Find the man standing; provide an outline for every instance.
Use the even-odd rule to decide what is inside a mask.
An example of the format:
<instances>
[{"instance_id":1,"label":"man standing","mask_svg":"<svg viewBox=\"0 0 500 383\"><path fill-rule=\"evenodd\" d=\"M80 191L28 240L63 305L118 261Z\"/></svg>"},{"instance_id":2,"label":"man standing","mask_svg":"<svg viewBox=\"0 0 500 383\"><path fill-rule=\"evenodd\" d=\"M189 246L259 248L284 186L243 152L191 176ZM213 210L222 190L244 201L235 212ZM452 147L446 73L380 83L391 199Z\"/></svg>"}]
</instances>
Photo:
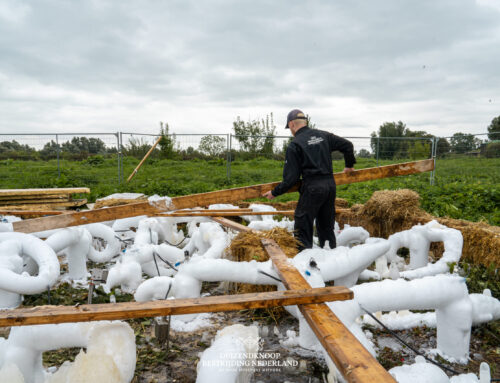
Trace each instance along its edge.
<instances>
[{"instance_id":1,"label":"man standing","mask_svg":"<svg viewBox=\"0 0 500 383\"><path fill-rule=\"evenodd\" d=\"M353 152L353 146L351 142L328 132L309 128L306 115L298 109L294 109L287 115L287 124L285 128L289 128L294 138L287 148L286 157L283 173L283 181L271 191L262 194L270 200L284 193L298 182L302 176L302 183L299 190L300 196L295 212L295 234L300 243L299 250L313 247L313 224L315 219L319 245L323 248L326 241L329 241L330 248L336 248L336 241L334 233L336 186L333 176L331 152L337 150L343 153L345 162L344 172L351 172L356 161Z\"/></svg>"}]
</instances>

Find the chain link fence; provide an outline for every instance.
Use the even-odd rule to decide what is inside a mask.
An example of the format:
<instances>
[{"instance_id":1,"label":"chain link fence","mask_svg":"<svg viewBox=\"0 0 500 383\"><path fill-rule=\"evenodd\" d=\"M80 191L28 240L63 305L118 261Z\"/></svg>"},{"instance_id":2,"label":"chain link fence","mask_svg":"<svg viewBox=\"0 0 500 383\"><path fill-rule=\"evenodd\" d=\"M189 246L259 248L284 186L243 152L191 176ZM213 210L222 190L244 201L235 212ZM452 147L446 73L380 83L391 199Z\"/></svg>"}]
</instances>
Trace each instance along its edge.
<instances>
[{"instance_id":1,"label":"chain link fence","mask_svg":"<svg viewBox=\"0 0 500 383\"><path fill-rule=\"evenodd\" d=\"M126 180L160 137L156 135L125 132L112 133L10 134L0 134L0 188L13 188L88 186L107 184L109 193L126 184ZM134 183L127 184L129 189L147 189L150 193L159 190L155 183L168 182L180 184L187 179L181 177L184 171L181 164L186 161L193 162L197 169L197 176L201 179L208 177L221 187L235 183L251 182L259 176L245 178L244 171L248 173L251 166L263 166L261 161L270 160L281 162L276 168L281 169L285 158L286 149L292 138L288 136L248 136L228 134L170 134L164 136L134 178ZM436 162L436 170L429 175L432 185L440 174L440 164L446 164L446 172L453 168L458 173L473 179L480 177L475 170L494 158L500 157L500 133L493 133L473 135L460 133L449 137L345 137L353 143L358 163L357 168L379 166L394 163L434 158ZM343 161L333 161L335 171L342 171ZM176 186L171 193L183 193L192 191ZM334 160L339 160L343 158L341 153L333 153ZM236 169L246 169L235 175L231 173ZM205 175L207 168L211 173Z\"/></svg>"}]
</instances>

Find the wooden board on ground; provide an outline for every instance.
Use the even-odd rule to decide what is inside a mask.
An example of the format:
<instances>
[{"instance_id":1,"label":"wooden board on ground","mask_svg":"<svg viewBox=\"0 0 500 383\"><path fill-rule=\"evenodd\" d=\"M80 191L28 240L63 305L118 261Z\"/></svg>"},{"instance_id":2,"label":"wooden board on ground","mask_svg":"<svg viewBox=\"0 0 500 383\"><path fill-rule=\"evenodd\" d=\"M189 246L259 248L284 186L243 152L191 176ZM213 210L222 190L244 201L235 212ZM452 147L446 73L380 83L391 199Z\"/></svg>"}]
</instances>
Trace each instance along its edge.
<instances>
[{"instance_id":1,"label":"wooden board on ground","mask_svg":"<svg viewBox=\"0 0 500 383\"><path fill-rule=\"evenodd\" d=\"M0 311L0 327L76 322L125 319L163 316L172 315L230 311L271 307L352 299L353 295L352 291L344 287L324 287L326 288L305 289L244 294L183 299L163 300L144 302L129 302L110 304L101 304L76 306L42 306Z\"/></svg>"},{"instance_id":2,"label":"wooden board on ground","mask_svg":"<svg viewBox=\"0 0 500 383\"><path fill-rule=\"evenodd\" d=\"M80 212L71 214L33 219L13 223L13 231L28 233L98 222L143 215L149 215L166 211L190 208L223 202L227 203L258 197L275 187L279 182L270 183L210 192L172 198L172 205L167 204L164 200L153 203L145 202L114 207L99 209L84 213ZM335 173L334 177L338 185L377 179L388 177L399 176L434 170L434 162L433 159L358 170L348 173ZM298 189L298 184L287 191L291 192Z\"/></svg>"},{"instance_id":3,"label":"wooden board on ground","mask_svg":"<svg viewBox=\"0 0 500 383\"><path fill-rule=\"evenodd\" d=\"M15 195L1 196L0 194L0 201L22 200L24 201L37 200L41 198L48 199L69 199L71 195L67 194L44 194L42 195Z\"/></svg>"},{"instance_id":4,"label":"wooden board on ground","mask_svg":"<svg viewBox=\"0 0 500 383\"><path fill-rule=\"evenodd\" d=\"M347 381L351 383L358 383L397 382L361 344L336 316L325 303L320 304L307 304L298 306L304 317L334 363ZM261 239L264 247L276 268L284 285L289 289L299 289L310 288L309 284L292 264L277 244L272 239Z\"/></svg>"},{"instance_id":5,"label":"wooden board on ground","mask_svg":"<svg viewBox=\"0 0 500 383\"><path fill-rule=\"evenodd\" d=\"M0 197L7 196L27 196L34 195L38 196L45 195L60 195L79 194L83 193L87 194L91 192L89 188L45 188L43 189L0 189Z\"/></svg>"},{"instance_id":6,"label":"wooden board on ground","mask_svg":"<svg viewBox=\"0 0 500 383\"><path fill-rule=\"evenodd\" d=\"M224 226L234 230L236 231L251 232L257 232L256 230L252 229L247 226L245 226L231 220L221 217L211 217L212 220Z\"/></svg>"},{"instance_id":7,"label":"wooden board on ground","mask_svg":"<svg viewBox=\"0 0 500 383\"><path fill-rule=\"evenodd\" d=\"M74 201L68 196L67 197L61 198L44 198L42 197L38 199L25 199L27 200L22 199L4 200L0 200L0 206L11 205L18 205L41 204L52 204L68 202Z\"/></svg>"},{"instance_id":8,"label":"wooden board on ground","mask_svg":"<svg viewBox=\"0 0 500 383\"><path fill-rule=\"evenodd\" d=\"M10 215L22 217L37 217L44 216L57 215L64 214L64 212L62 211L47 210L35 211L10 210L9 210L0 210L0 215Z\"/></svg>"},{"instance_id":9,"label":"wooden board on ground","mask_svg":"<svg viewBox=\"0 0 500 383\"><path fill-rule=\"evenodd\" d=\"M233 216L237 217L242 216L253 216L276 215L282 215L293 216L295 211L292 210L288 211L284 211L262 212L244 212L236 211L214 212L209 211L197 212L181 212L163 213L156 216L163 217L194 217L198 216L215 217L224 217Z\"/></svg>"},{"instance_id":10,"label":"wooden board on ground","mask_svg":"<svg viewBox=\"0 0 500 383\"><path fill-rule=\"evenodd\" d=\"M1 208L5 210L23 210L27 211L36 210L40 210L58 208L75 207L79 207L85 205L88 201L85 199L78 199L80 200L75 200L63 202L51 203L32 204L14 205L2 205ZM27 221L20 221L23 222L29 222ZM42 219L44 218L39 218Z\"/></svg>"}]
</instances>

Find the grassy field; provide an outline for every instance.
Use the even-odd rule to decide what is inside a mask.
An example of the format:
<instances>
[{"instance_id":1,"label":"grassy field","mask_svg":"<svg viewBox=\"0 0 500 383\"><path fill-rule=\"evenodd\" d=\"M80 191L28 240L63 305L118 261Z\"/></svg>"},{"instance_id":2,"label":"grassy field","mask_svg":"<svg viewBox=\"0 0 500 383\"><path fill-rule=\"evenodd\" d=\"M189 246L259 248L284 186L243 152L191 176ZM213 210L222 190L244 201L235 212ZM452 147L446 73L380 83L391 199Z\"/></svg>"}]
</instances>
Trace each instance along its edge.
<instances>
[{"instance_id":1,"label":"grassy field","mask_svg":"<svg viewBox=\"0 0 500 383\"><path fill-rule=\"evenodd\" d=\"M6 160L0 161L0 188L74 187L79 186L91 187L91 200L116 192L141 192L149 195L154 194L176 196L280 180L283 162L262 158L246 161L236 161L231 164L231 179L227 180L227 166L224 160L193 160L189 161L149 160L129 184L118 184L117 158L105 158L99 157L81 161L61 161L61 176L58 177L56 161L18 161ZM422 198L422 208L434 215L478 221L482 220L495 225L500 225L500 159L468 158L437 160L435 186L429 184L429 173L374 181L356 184L338 186L338 197L345 198L351 203L364 203L375 190L409 188L418 192ZM124 158L124 173L125 180L140 161L134 158ZM362 168L377 166L374 159L360 159L355 167ZM294 200L298 198L297 192L279 197L278 201ZM334 161L335 172L343 169L342 161ZM380 165L392 163L380 161Z\"/></svg>"}]
</instances>

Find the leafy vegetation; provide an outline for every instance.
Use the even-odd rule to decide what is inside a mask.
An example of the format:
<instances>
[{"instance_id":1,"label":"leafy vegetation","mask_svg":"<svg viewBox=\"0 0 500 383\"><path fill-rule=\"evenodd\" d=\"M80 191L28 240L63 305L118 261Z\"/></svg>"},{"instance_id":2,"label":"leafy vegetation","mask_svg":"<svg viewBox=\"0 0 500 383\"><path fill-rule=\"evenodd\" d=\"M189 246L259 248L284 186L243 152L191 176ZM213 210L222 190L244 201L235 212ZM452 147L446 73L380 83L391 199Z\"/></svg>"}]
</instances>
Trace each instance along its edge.
<instances>
[{"instance_id":1,"label":"leafy vegetation","mask_svg":"<svg viewBox=\"0 0 500 383\"><path fill-rule=\"evenodd\" d=\"M88 186L91 190L90 201L117 192L138 192L150 195L154 194L176 196L268 182L279 181L282 176L283 162L261 157L246 161L235 161L231 163L229 180L227 162L223 159L210 159L204 160L196 158L189 161L152 158L148 160L129 184L119 184L118 179L117 157L113 156L79 161L61 160L59 178L56 160L43 161L26 161L4 160L0 161L0 188L28 188L73 187ZM352 203L365 203L375 190L409 188L418 192L422 197L421 202L423 209L434 215L478 221L482 220L495 225L500 225L500 158L468 158L437 159L435 185L430 185L428 173L339 186L337 195ZM125 179L138 164L139 160L132 157L125 157L123 161L123 172ZM358 158L357 168L375 167L378 163L373 159ZM278 197L278 201L297 200L297 192ZM338 172L343 169L343 161L334 161L334 170ZM395 161L379 161L379 165L386 165Z\"/></svg>"}]
</instances>

